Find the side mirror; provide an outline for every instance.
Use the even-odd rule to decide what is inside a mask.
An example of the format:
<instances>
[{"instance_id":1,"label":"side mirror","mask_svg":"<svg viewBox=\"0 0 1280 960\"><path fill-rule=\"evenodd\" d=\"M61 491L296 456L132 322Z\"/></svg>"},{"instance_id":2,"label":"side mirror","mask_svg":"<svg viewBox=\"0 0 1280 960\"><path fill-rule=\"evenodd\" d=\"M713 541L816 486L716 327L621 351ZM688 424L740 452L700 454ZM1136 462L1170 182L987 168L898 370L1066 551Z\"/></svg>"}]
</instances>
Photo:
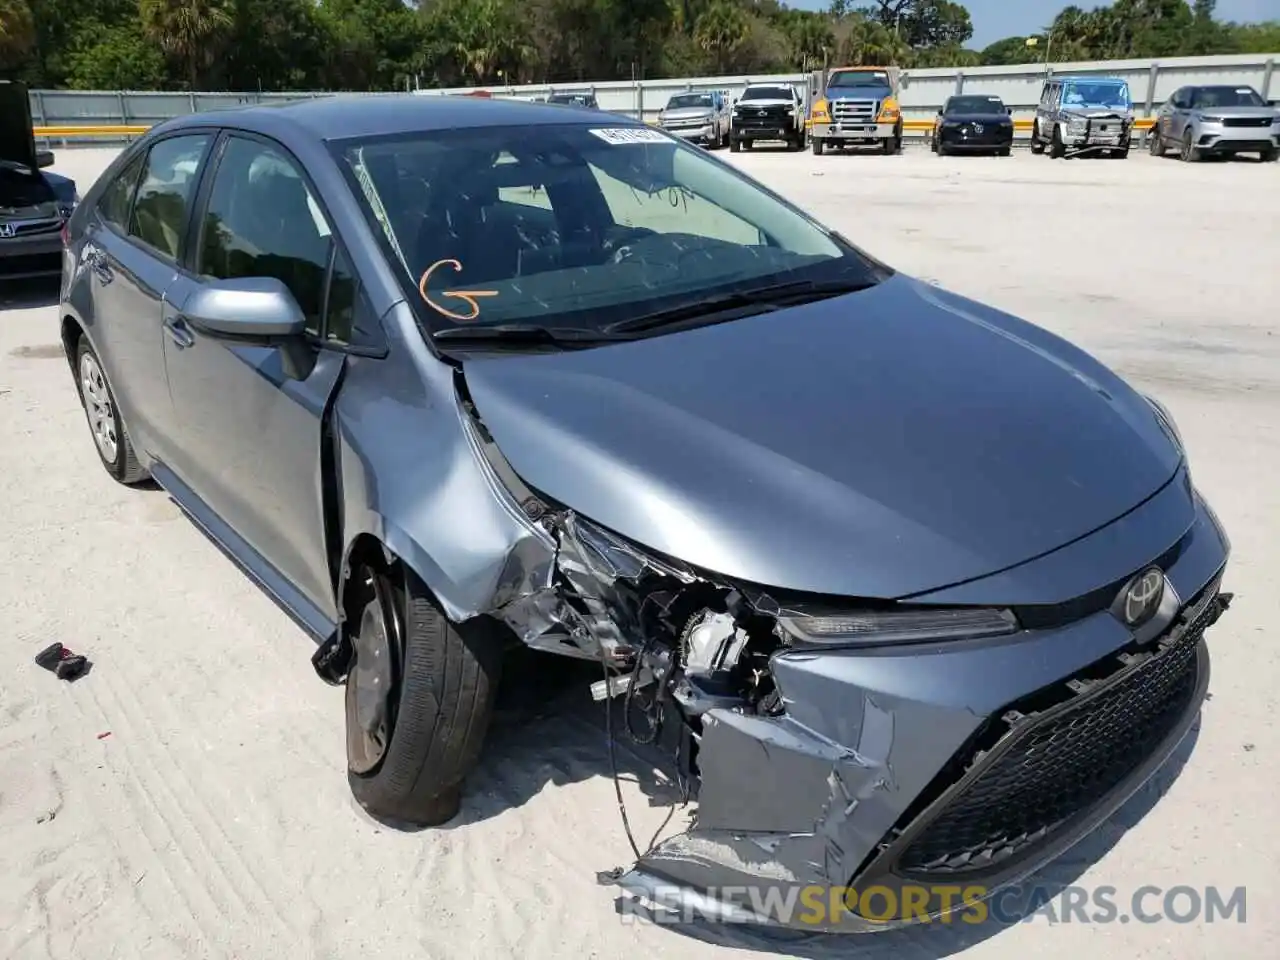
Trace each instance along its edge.
<instances>
[{"instance_id":1,"label":"side mirror","mask_svg":"<svg viewBox=\"0 0 1280 960\"><path fill-rule=\"evenodd\" d=\"M276 339L298 337L305 331L306 320L294 296L280 280L268 276L209 281L193 292L182 312L191 324L211 335L236 339Z\"/></svg>"},{"instance_id":2,"label":"side mirror","mask_svg":"<svg viewBox=\"0 0 1280 960\"><path fill-rule=\"evenodd\" d=\"M1011 116L1013 115L1013 108L1011 107L1006 107L1006 113Z\"/></svg>"},{"instance_id":3,"label":"side mirror","mask_svg":"<svg viewBox=\"0 0 1280 960\"><path fill-rule=\"evenodd\" d=\"M1274 108L1280 108L1280 99L1272 99L1268 101L1268 105Z\"/></svg>"},{"instance_id":4,"label":"side mirror","mask_svg":"<svg viewBox=\"0 0 1280 960\"><path fill-rule=\"evenodd\" d=\"M939 108L936 115L940 117L944 115L944 112L942 108Z\"/></svg>"},{"instance_id":5,"label":"side mirror","mask_svg":"<svg viewBox=\"0 0 1280 960\"><path fill-rule=\"evenodd\" d=\"M55 160L53 152L48 150L38 150L36 153L37 166L42 169L53 166Z\"/></svg>"}]
</instances>

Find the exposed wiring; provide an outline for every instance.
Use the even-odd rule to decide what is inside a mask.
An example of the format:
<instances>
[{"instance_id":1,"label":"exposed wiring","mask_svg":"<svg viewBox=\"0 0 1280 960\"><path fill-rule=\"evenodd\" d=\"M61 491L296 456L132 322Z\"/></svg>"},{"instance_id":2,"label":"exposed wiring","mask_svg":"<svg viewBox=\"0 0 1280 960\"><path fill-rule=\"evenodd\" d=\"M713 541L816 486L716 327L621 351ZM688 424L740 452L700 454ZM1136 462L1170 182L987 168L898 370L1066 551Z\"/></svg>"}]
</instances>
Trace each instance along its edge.
<instances>
[{"instance_id":1,"label":"exposed wiring","mask_svg":"<svg viewBox=\"0 0 1280 960\"><path fill-rule=\"evenodd\" d=\"M634 838L621 789L621 780L619 776L616 757L612 718L613 710L612 696L610 694L611 677L609 667L608 655L603 645L600 645L600 654L605 686L605 728L608 753L616 799L625 833L636 860L640 860L642 855Z\"/></svg>"}]
</instances>

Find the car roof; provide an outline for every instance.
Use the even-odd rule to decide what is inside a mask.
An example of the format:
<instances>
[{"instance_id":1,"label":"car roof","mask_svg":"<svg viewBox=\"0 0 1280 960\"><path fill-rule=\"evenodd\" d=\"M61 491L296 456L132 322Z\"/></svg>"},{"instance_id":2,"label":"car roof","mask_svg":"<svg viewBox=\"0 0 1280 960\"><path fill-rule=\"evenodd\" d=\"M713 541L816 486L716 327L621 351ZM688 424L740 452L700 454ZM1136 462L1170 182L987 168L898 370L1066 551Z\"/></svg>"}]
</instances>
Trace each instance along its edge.
<instances>
[{"instance_id":1,"label":"car roof","mask_svg":"<svg viewBox=\"0 0 1280 960\"><path fill-rule=\"evenodd\" d=\"M390 94L365 96L338 95L221 110L183 116L164 124L166 132L184 128L228 126L265 134L300 133L324 140L373 137L415 132L490 127L555 124L600 124L600 116L552 104L444 95ZM641 126L639 122L624 116L611 116L608 122L615 126Z\"/></svg>"}]
</instances>

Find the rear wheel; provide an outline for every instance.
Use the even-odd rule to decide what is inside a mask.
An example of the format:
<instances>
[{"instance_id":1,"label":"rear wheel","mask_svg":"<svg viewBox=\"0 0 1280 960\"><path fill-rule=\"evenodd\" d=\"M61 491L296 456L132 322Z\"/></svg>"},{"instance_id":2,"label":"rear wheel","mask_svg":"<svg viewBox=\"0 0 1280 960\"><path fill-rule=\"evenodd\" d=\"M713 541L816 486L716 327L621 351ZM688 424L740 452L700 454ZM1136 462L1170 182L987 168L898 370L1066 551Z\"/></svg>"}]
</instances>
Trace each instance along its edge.
<instances>
[{"instance_id":1,"label":"rear wheel","mask_svg":"<svg viewBox=\"0 0 1280 960\"><path fill-rule=\"evenodd\" d=\"M126 485L133 485L145 479L149 475L139 462L120 414L114 395L103 371L100 360L87 339L82 336L77 343L75 365L78 390L99 458L107 472L117 481Z\"/></svg>"},{"instance_id":2,"label":"rear wheel","mask_svg":"<svg viewBox=\"0 0 1280 960\"><path fill-rule=\"evenodd\" d=\"M501 668L502 639L495 624L482 619L454 625L437 607L424 584L410 571L398 565L388 569L365 568L353 574L360 577L352 605L354 658L346 683L346 730L349 785L357 801L370 815L386 821L432 826L451 820L459 810L464 779L476 766L489 723Z\"/></svg>"}]
</instances>

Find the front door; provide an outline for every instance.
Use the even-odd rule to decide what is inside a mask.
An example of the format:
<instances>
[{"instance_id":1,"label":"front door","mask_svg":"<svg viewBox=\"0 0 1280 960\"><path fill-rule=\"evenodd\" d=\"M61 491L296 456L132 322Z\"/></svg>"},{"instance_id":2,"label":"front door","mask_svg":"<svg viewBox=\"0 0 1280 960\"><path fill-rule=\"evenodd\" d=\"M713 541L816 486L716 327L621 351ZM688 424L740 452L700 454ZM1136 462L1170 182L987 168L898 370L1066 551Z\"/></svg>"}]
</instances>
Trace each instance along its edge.
<instances>
[{"instance_id":1,"label":"front door","mask_svg":"<svg viewBox=\"0 0 1280 960\"><path fill-rule=\"evenodd\" d=\"M326 618L337 620L325 533L321 464L323 416L341 373L346 355L320 346L330 259L334 243L328 223L291 156L275 143L230 135L219 150L191 264L193 277L181 277L170 290L163 320L165 361L182 450L171 460L171 468L211 511ZM274 276L286 284L303 310L313 342L303 345L304 362L280 345L234 342L207 335L183 319L183 305L203 281L262 276Z\"/></svg>"}]
</instances>

